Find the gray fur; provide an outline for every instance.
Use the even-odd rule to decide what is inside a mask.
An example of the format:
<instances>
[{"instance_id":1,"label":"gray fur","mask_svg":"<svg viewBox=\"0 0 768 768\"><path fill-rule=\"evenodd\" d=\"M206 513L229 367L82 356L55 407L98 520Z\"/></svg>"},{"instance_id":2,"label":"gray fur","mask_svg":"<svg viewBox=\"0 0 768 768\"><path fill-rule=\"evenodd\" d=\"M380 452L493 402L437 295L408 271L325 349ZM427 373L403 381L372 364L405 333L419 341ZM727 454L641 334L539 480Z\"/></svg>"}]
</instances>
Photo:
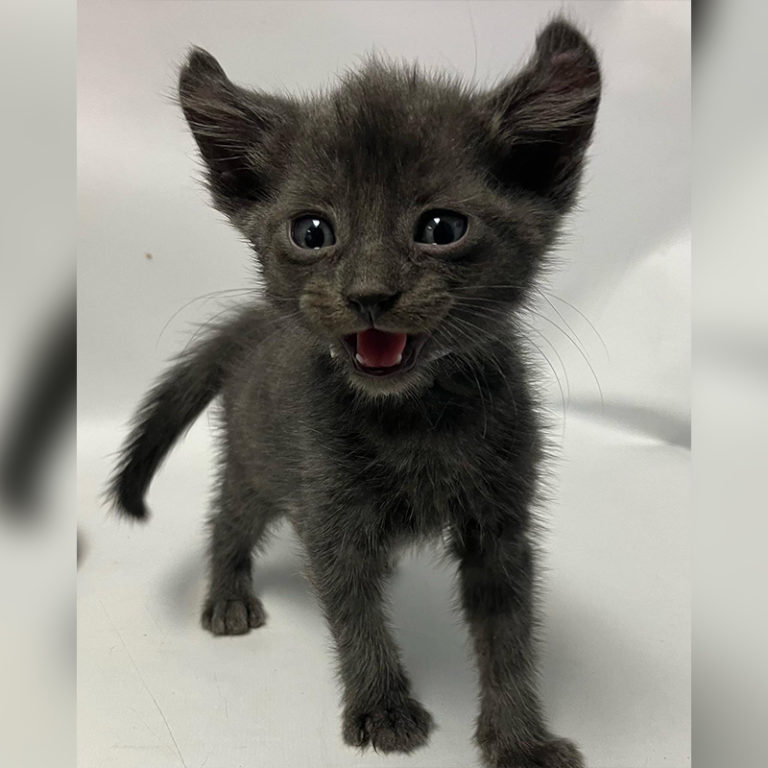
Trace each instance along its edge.
<instances>
[{"instance_id":1,"label":"gray fur","mask_svg":"<svg viewBox=\"0 0 768 768\"><path fill-rule=\"evenodd\" d=\"M210 589L202 624L216 634L237 634L262 625L266 615L252 585L251 559L273 523L288 514L306 553L307 571L335 641L343 693L343 735L348 744L406 753L426 743L433 719L416 700L389 627L383 594L396 552L402 545L442 536L458 568L460 601L477 654L481 688L477 740L487 765L497 768L578 768L584 762L574 745L549 734L536 690L533 518L543 446L515 313L527 297L576 192L599 101L600 79L596 56L583 36L564 20L554 20L538 36L535 53L521 73L484 93L451 79L374 61L328 94L300 100L248 91L231 84L213 56L193 49L180 78L180 102L205 161L213 202L252 245L266 285L266 299L214 331L174 367L145 401L111 487L120 510L144 517L143 497L152 475L176 438L217 393L223 402L223 461L212 529ZM361 376L341 347L340 338L367 328L349 297L374 294L392 298L375 323L386 331L429 335L414 369L385 379ZM457 210L469 219L467 237L443 250L414 242L414 227L424 210ZM299 250L288 238L288 221L307 210L322 214L335 228L336 245L321 251Z\"/></svg>"}]
</instances>

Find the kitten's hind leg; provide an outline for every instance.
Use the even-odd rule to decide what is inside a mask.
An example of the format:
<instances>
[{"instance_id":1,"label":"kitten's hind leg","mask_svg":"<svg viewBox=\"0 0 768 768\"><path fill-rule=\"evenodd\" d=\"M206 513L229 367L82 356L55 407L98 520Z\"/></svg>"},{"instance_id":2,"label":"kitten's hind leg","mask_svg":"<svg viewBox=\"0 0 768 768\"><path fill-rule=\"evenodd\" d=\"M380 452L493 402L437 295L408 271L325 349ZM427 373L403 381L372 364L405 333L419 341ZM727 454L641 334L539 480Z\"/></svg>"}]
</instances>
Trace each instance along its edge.
<instances>
[{"instance_id":1,"label":"kitten's hind leg","mask_svg":"<svg viewBox=\"0 0 768 768\"><path fill-rule=\"evenodd\" d=\"M249 489L234 481L230 473L225 473L221 486L216 512L211 522L210 567L209 591L204 605L201 619L203 627L216 635L234 635L247 633L251 629L265 624L266 614L261 602L254 592L252 581L252 552L264 544L269 527L279 516L279 512L270 504Z\"/></svg>"}]
</instances>

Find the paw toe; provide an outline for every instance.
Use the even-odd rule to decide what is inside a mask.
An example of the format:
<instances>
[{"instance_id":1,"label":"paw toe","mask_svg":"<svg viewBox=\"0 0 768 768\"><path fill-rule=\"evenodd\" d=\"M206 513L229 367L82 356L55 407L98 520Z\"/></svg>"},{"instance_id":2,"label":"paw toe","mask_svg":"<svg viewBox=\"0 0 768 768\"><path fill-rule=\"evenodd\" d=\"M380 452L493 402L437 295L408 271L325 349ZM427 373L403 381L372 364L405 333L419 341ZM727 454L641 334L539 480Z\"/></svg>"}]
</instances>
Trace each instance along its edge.
<instances>
[{"instance_id":1,"label":"paw toe","mask_svg":"<svg viewBox=\"0 0 768 768\"><path fill-rule=\"evenodd\" d=\"M432 717L419 703L412 699L407 699L402 702L375 707L363 708L362 710L348 713L345 717L344 737L346 742L354 746L363 747L370 745L377 751L384 753L397 752L410 752L426 743L433 725Z\"/></svg>"},{"instance_id":2,"label":"paw toe","mask_svg":"<svg viewBox=\"0 0 768 768\"><path fill-rule=\"evenodd\" d=\"M492 740L483 745L487 763L495 768L584 768L584 760L578 748L569 740L557 738L531 744L520 747L501 746Z\"/></svg>"},{"instance_id":3,"label":"paw toe","mask_svg":"<svg viewBox=\"0 0 768 768\"><path fill-rule=\"evenodd\" d=\"M234 635L245 634L252 628L258 628L265 623L265 613L263 607L255 596L242 599L232 599L212 600L207 603L201 618L203 627L216 635Z\"/></svg>"},{"instance_id":4,"label":"paw toe","mask_svg":"<svg viewBox=\"0 0 768 768\"><path fill-rule=\"evenodd\" d=\"M536 746L531 752L531 765L537 768L579 768L584 768L584 762L581 754L575 744L565 739L555 739Z\"/></svg>"}]
</instances>

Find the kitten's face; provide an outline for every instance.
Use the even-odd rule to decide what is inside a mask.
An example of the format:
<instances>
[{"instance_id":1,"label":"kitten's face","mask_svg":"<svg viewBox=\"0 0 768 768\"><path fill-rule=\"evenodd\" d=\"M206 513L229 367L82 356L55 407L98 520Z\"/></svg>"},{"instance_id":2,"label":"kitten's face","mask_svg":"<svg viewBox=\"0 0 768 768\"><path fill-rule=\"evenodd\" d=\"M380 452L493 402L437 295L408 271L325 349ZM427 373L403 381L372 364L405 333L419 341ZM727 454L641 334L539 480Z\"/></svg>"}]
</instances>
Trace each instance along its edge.
<instances>
[{"instance_id":1,"label":"kitten's face","mask_svg":"<svg viewBox=\"0 0 768 768\"><path fill-rule=\"evenodd\" d=\"M273 201L240 217L240 227L259 252L269 292L279 300L294 299L304 320L355 386L374 393L397 393L429 379L430 362L446 354L459 354L477 348L503 318L500 308L519 298L553 225L553 216L541 215L540 207L522 198L513 202L489 188L471 146L474 125L471 100L454 88L434 91L424 85L411 88L388 77L380 84L372 77L352 83L332 100L310 106L310 116L292 142L286 176Z\"/></svg>"},{"instance_id":2,"label":"kitten's face","mask_svg":"<svg viewBox=\"0 0 768 768\"><path fill-rule=\"evenodd\" d=\"M594 56L579 34L568 28L540 36L536 59L519 78L487 94L473 94L452 81L430 79L416 72L371 65L328 98L297 103L254 94L232 86L208 54L194 52L182 76L181 101L209 168L213 199L254 246L261 262L269 298L286 313L294 311L355 387L373 396L409 392L430 381L433 361L446 356L469 360L483 353L483 345L499 336L508 311L525 297L542 256L552 242L560 218L571 204L598 101L599 83ZM535 125L535 108L543 93L544 124ZM562 114L552 115L552 94L563 99Z\"/></svg>"}]
</instances>

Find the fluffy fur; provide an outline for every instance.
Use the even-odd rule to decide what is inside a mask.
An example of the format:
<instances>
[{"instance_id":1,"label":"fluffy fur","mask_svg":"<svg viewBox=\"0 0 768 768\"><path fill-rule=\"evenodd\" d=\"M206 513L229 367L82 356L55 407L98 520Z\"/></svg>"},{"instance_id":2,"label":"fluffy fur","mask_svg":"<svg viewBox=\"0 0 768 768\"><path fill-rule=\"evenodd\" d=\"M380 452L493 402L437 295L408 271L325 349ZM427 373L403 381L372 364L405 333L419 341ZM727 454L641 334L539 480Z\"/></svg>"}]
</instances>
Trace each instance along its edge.
<instances>
[{"instance_id":1,"label":"fluffy fur","mask_svg":"<svg viewBox=\"0 0 768 768\"><path fill-rule=\"evenodd\" d=\"M482 689L476 737L486 764L495 768L577 768L584 764L576 746L549 733L537 694L533 637L535 621L532 505L536 498L542 449L535 405L515 319L557 235L563 216L573 205L599 102L600 78L595 53L580 32L559 18L539 33L533 57L521 72L489 91L478 92L448 78L376 62L349 76L330 94L298 100L235 87L209 53L193 49L180 76L179 100L204 160L213 202L252 245L266 286L265 298L209 334L165 375L140 409L110 488L117 506L124 514L145 518L144 496L153 474L177 437L217 394L223 403L223 463L212 525L210 588L201 621L214 634L238 634L263 624L266 616L252 585L251 559L272 523L288 515L304 547L308 575L324 610L335 643L343 689L343 735L348 744L406 753L426 743L433 719L415 698L388 625L383 592L398 547L442 535L458 568L460 601L477 654ZM428 338L415 367L387 378L360 375L339 340L366 328L350 296L389 296L376 326ZM461 241L442 248L415 242L414 229L425 210L454 210L467 218L469 230ZM318 251L299 250L289 239L289 221L310 210L333 224L336 243Z\"/></svg>"}]
</instances>

